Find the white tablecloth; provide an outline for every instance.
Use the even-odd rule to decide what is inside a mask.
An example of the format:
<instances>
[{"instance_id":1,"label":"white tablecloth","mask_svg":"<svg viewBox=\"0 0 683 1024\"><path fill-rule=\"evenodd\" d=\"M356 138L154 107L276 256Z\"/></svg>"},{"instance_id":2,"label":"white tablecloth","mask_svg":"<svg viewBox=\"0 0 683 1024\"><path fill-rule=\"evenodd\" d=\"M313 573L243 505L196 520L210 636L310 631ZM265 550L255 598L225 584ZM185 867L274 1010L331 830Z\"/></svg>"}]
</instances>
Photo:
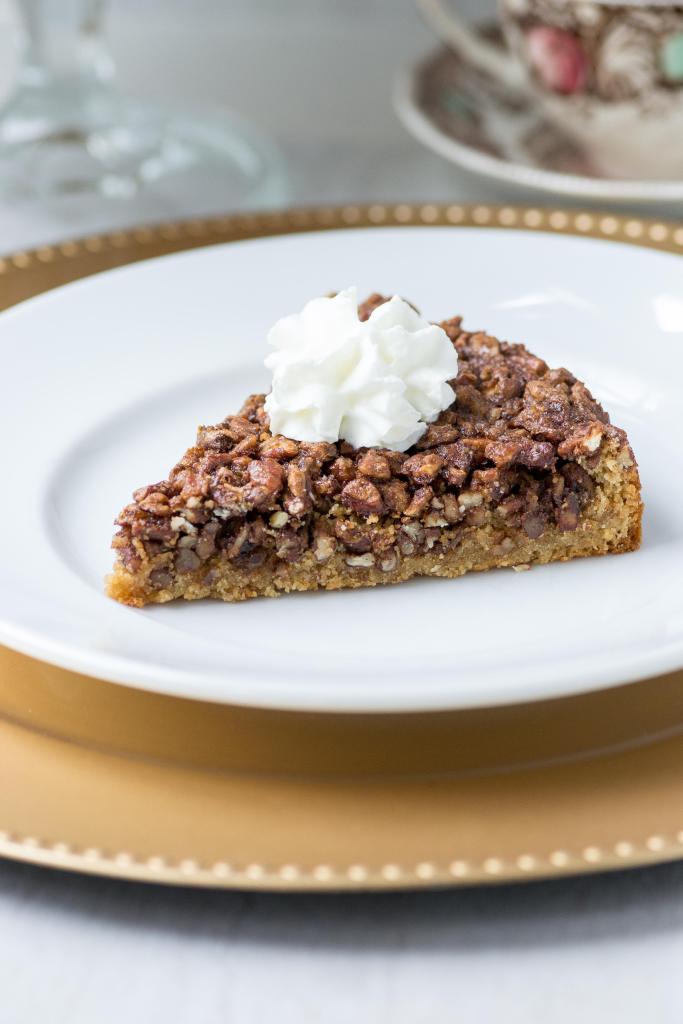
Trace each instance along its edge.
<instances>
[{"instance_id":1,"label":"white tablecloth","mask_svg":"<svg viewBox=\"0 0 683 1024\"><path fill-rule=\"evenodd\" d=\"M85 878L0 862L0 1021L4 1024L168 1024L251 1024L473 1022L567 1024L615 1021L679 1024L683 1016L683 866L675 865L616 875L513 887L376 896L296 897L173 890ZM194 101L233 106L255 120L278 140L291 166L294 203L407 199L523 201L529 197L474 180L417 146L397 122L390 108L390 71L429 45L430 37L406 0L121 0L111 10L111 33L124 87L133 94L166 103ZM156 217L143 198L130 205L94 206L85 213L53 206L0 208L0 247L6 251ZM9 77L8 37L0 31L0 92ZM0 30L6 22L8 0L0 0ZM164 216L183 216L182 204ZM683 211L670 208L661 212L680 217Z\"/></svg>"}]
</instances>

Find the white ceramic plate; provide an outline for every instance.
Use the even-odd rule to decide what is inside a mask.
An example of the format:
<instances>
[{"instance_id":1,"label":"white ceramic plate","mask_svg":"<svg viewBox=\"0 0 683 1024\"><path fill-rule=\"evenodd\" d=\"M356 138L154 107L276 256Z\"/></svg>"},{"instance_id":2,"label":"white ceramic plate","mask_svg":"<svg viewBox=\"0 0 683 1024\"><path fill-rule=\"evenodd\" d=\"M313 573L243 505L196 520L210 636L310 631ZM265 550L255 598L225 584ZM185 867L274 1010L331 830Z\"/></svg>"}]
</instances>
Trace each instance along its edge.
<instances>
[{"instance_id":1,"label":"white ceramic plate","mask_svg":"<svg viewBox=\"0 0 683 1024\"><path fill-rule=\"evenodd\" d=\"M67 286L12 309L0 317L0 426L3 500L0 506L0 641L26 653L90 675L172 694L283 708L378 711L462 707L557 696L628 681L683 666L683 450L681 444L681 382L683 378L683 263L678 256L606 241L512 230L408 226L305 234L218 246L142 263ZM644 545L638 553L539 568L527 573L501 571L455 580L420 580L394 587L285 597L233 605L202 601L131 610L104 597L102 581L111 564L112 520L136 486L162 478L192 440L199 422L213 423L238 408L246 394L268 386L262 363L268 325L315 295L350 284L408 296L432 319L463 311L467 324L522 342L553 364L566 364L591 387L630 436L641 466L646 505Z\"/></svg>"}]
</instances>

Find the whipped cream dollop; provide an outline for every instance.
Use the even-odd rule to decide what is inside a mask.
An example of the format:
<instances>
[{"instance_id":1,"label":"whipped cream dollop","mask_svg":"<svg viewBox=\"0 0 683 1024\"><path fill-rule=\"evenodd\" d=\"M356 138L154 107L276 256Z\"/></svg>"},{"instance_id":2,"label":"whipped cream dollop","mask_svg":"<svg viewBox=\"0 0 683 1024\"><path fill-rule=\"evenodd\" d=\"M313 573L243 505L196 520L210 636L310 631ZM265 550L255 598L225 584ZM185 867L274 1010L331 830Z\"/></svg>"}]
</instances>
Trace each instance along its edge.
<instances>
[{"instance_id":1,"label":"whipped cream dollop","mask_svg":"<svg viewBox=\"0 0 683 1024\"><path fill-rule=\"evenodd\" d=\"M447 382L456 376L458 367L457 353L443 329L424 320L409 303L397 296L376 308L366 322L359 320L356 288L349 288L331 297L316 298L306 304L301 312L279 320L269 332L268 341L275 351L264 361L273 374L272 389L265 402L272 433L303 441L347 441L355 447L380 447L404 452L422 436L428 424L454 401L454 392Z\"/></svg>"}]
</instances>

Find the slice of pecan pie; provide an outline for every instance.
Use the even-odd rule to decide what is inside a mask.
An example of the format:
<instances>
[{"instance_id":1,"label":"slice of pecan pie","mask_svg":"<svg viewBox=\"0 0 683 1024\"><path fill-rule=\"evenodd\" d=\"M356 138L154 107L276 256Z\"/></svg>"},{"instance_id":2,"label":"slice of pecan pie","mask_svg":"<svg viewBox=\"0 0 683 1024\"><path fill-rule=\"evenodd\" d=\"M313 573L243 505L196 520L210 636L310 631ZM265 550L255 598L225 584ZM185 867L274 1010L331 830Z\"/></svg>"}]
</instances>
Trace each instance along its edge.
<instances>
[{"instance_id":1,"label":"slice of pecan pie","mask_svg":"<svg viewBox=\"0 0 683 1024\"><path fill-rule=\"evenodd\" d=\"M441 324L458 352L459 372L453 384L456 400L407 452L354 448L347 443L301 442L271 434L262 394L251 396L238 414L212 427L199 427L197 439L166 480L139 489L117 519L116 565L108 581L108 594L129 605L208 597L232 601L296 591L368 586L398 582L420 575L455 577L474 570L519 566L634 550L640 544L642 507L637 467L624 430L615 427L584 385L565 369L552 369L522 346L500 342L487 334L464 332L459 316ZM374 295L359 308L362 321L386 299Z\"/></svg>"}]
</instances>

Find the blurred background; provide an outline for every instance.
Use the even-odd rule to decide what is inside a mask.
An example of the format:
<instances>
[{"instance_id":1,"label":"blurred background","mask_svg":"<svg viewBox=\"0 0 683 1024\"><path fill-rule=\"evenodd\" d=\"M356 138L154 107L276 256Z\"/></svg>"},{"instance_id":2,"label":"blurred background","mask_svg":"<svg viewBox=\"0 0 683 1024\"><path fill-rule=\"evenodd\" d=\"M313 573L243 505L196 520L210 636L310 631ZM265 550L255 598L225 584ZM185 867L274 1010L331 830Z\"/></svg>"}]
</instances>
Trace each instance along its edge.
<instances>
[{"instance_id":1,"label":"blurred background","mask_svg":"<svg viewBox=\"0 0 683 1024\"><path fill-rule=\"evenodd\" d=\"M394 74L437 45L434 34L424 23L411 0L217 0L112 0L104 7L104 29L117 70L119 90L127 96L167 107L236 111L277 145L288 169L288 186L281 194L259 205L410 199L502 201L512 195L524 202L524 193L477 179L424 148L402 126L392 108L392 83ZM74 200L20 202L0 199L0 222L4 252L123 224L224 211L230 204L212 195L202 207L201 197L190 194L166 202L157 195L139 195L127 201ZM19 67L17 40L19 16L16 0L0 0L0 100L9 95ZM479 19L495 12L495 0L463 0L460 10ZM65 11L72 0L58 0Z\"/></svg>"}]
</instances>

